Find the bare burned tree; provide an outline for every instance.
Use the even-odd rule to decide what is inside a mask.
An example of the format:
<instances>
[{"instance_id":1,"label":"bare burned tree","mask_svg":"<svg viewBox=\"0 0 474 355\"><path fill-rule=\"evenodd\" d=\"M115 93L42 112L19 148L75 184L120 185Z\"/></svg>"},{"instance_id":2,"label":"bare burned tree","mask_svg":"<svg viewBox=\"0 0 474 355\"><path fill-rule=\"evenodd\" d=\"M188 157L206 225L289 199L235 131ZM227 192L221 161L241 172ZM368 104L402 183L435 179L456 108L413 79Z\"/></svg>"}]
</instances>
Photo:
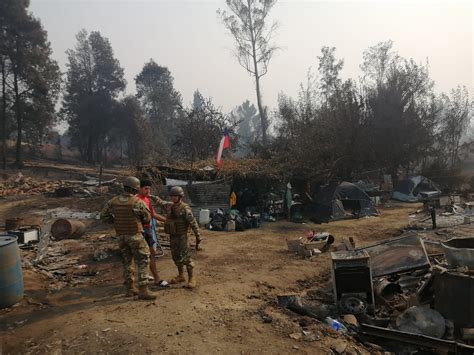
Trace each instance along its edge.
<instances>
[{"instance_id":1,"label":"bare burned tree","mask_svg":"<svg viewBox=\"0 0 474 355\"><path fill-rule=\"evenodd\" d=\"M260 84L260 78L267 73L269 64L273 55L278 48L270 42L275 31L278 27L278 23L273 23L268 29L267 25L267 18L270 11L275 4L277 0L225 0L229 11L218 10L217 12L221 18L225 26L230 32L234 38L236 45L235 55L239 63L249 74L255 78L255 82L257 98L257 104L261 121L262 141L265 147L267 144L267 131L269 123L266 111L262 103L262 98Z\"/></svg>"},{"instance_id":2,"label":"bare burned tree","mask_svg":"<svg viewBox=\"0 0 474 355\"><path fill-rule=\"evenodd\" d=\"M469 98L469 94L466 88L458 86L456 89L451 90L450 96L442 93L440 100L441 109L440 132L439 136L440 138L439 143L445 153L445 158L444 160L449 162L449 166L452 170L459 161L459 151L461 139L467 132L470 125L473 105Z\"/></svg>"}]
</instances>

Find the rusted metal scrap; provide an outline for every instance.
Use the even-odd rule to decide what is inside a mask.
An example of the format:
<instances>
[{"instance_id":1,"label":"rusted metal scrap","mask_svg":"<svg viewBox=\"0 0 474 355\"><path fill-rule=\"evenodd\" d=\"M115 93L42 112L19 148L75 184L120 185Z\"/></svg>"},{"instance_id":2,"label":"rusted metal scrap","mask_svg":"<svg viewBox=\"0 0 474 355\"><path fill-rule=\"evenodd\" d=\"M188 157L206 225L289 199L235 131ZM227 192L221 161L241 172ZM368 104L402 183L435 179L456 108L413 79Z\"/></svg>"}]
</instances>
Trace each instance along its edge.
<instances>
[{"instance_id":1,"label":"rusted metal scrap","mask_svg":"<svg viewBox=\"0 0 474 355\"><path fill-rule=\"evenodd\" d=\"M423 335L405 332L366 324L362 323L358 329L359 333L364 335L387 339L414 345L418 348L451 352L458 355L472 355L474 352L474 346L471 346L450 340L440 339Z\"/></svg>"},{"instance_id":2,"label":"rusted metal scrap","mask_svg":"<svg viewBox=\"0 0 474 355\"><path fill-rule=\"evenodd\" d=\"M461 328L474 328L474 276L456 272L450 272L436 273L434 277L434 308L442 314L445 318L453 321L455 328L455 333L459 334Z\"/></svg>"},{"instance_id":3,"label":"rusted metal scrap","mask_svg":"<svg viewBox=\"0 0 474 355\"><path fill-rule=\"evenodd\" d=\"M444 252L449 265L454 266L466 266L470 268L474 268L474 238L453 238L445 242L441 243Z\"/></svg>"},{"instance_id":4,"label":"rusted metal scrap","mask_svg":"<svg viewBox=\"0 0 474 355\"><path fill-rule=\"evenodd\" d=\"M420 269L428 269L431 265L424 245L420 237L416 234L411 232L406 235L393 239L387 240L377 244L367 247L357 249L364 250L370 255L370 260L373 278L381 276L407 272Z\"/></svg>"}]
</instances>

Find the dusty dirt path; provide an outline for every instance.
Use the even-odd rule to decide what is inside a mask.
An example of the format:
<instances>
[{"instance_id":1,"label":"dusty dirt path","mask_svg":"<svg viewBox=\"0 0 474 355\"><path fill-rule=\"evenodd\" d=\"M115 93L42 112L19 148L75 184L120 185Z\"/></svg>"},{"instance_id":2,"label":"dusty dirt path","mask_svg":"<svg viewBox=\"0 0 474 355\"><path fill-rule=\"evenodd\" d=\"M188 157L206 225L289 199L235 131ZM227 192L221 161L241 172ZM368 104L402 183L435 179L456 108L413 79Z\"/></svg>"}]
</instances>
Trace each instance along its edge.
<instances>
[{"instance_id":1,"label":"dusty dirt path","mask_svg":"<svg viewBox=\"0 0 474 355\"><path fill-rule=\"evenodd\" d=\"M114 276L99 285L63 289L58 292L46 293L43 278L31 272L25 274L27 301L9 311L0 311L0 343L4 354L33 353L78 353L128 353L143 354L164 352L169 353L191 353L202 354L222 352L238 354L301 352L311 354L328 354L343 337L320 325L320 339L313 342L291 340L288 335L300 328L298 317L272 306L277 294L301 290L301 283L317 289L319 280L328 280L329 254L325 253L314 261L305 260L288 253L285 240L309 229L331 232L337 238L354 236L358 244L389 238L408 223L408 216L418 205L402 205L382 210L382 217L342 221L321 225L278 222L240 233L204 232L205 241L204 250L195 257L199 286L192 291L177 287L159 291L158 299L154 302L139 301L123 297L121 283L121 265L117 260L109 265ZM157 261L162 277L169 279L176 274L168 252L166 257ZM345 351L349 354L374 353L351 341ZM263 323L262 311L273 318L272 323Z\"/></svg>"}]
</instances>

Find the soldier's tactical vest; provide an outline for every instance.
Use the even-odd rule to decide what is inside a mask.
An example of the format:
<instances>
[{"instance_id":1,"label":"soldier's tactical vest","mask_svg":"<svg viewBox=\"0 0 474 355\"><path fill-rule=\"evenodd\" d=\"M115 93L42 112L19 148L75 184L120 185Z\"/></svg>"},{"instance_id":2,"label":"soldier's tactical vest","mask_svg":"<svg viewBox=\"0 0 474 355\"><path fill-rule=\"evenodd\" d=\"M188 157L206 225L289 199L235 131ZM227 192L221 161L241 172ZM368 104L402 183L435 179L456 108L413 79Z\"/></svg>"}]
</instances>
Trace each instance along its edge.
<instances>
[{"instance_id":1,"label":"soldier's tactical vest","mask_svg":"<svg viewBox=\"0 0 474 355\"><path fill-rule=\"evenodd\" d=\"M166 234L175 235L183 235L188 233L189 227L190 225L186 219L185 212L186 214L186 205L183 203L179 203L181 204L172 205L170 213L167 216L167 220L164 225L165 231Z\"/></svg>"},{"instance_id":2,"label":"soldier's tactical vest","mask_svg":"<svg viewBox=\"0 0 474 355\"><path fill-rule=\"evenodd\" d=\"M123 196L116 196L111 202L111 206L113 211L114 217L114 227L117 235L134 235L143 232L143 227L139 217L134 214L133 209L133 205L137 200L137 198L133 196L126 198Z\"/></svg>"}]
</instances>

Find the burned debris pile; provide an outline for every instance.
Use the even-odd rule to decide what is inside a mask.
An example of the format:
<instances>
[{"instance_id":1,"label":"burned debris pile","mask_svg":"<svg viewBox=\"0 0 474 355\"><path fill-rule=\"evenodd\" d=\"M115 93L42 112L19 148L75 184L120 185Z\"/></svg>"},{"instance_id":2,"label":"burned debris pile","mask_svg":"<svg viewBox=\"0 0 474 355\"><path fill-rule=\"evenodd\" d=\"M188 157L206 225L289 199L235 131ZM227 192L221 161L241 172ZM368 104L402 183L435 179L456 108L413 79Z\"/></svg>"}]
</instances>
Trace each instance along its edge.
<instances>
[{"instance_id":1,"label":"burned debris pile","mask_svg":"<svg viewBox=\"0 0 474 355\"><path fill-rule=\"evenodd\" d=\"M0 197L12 196L31 195L44 194L55 197L68 197L72 196L87 197L99 196L109 191L120 190L120 184L114 179L106 181L100 181L99 179L85 176L83 180L43 180L23 175L21 172L0 182Z\"/></svg>"},{"instance_id":2,"label":"burned debris pile","mask_svg":"<svg viewBox=\"0 0 474 355\"><path fill-rule=\"evenodd\" d=\"M316 289L311 289L299 294L285 294L278 297L278 305L298 314L328 324L339 333L353 336L357 340L367 345L375 343L385 350L400 354L404 351L447 351L458 354L474 354L474 238L469 224L450 230L408 231L399 236L367 246L355 248L349 241L339 242L332 236L332 242L324 245L324 238L330 233L317 233L321 243L317 253L309 252L312 241L305 236L287 241L289 250L304 257L313 257L320 254L322 250L330 250L330 280Z\"/></svg>"},{"instance_id":3,"label":"burned debris pile","mask_svg":"<svg viewBox=\"0 0 474 355\"><path fill-rule=\"evenodd\" d=\"M21 172L16 175L12 176L0 183L0 196L12 196L28 194L51 193L58 189L62 187L69 186L69 183L61 181L40 181L31 177L24 176Z\"/></svg>"}]
</instances>

